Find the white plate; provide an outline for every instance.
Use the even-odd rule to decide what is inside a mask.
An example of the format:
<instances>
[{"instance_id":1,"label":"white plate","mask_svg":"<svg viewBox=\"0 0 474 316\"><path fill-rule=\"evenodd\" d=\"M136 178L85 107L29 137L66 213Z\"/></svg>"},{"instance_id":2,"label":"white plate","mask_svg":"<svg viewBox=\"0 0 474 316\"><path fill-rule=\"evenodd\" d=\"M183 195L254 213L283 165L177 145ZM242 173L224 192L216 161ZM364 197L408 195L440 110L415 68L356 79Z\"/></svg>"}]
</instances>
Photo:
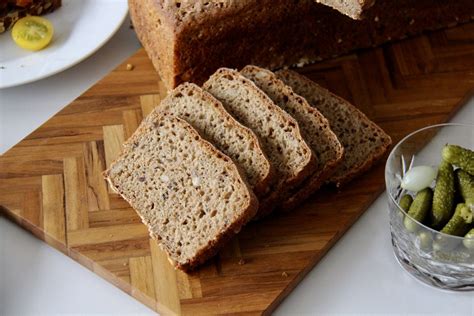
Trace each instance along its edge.
<instances>
[{"instance_id":1,"label":"white plate","mask_svg":"<svg viewBox=\"0 0 474 316\"><path fill-rule=\"evenodd\" d=\"M35 81L55 74L75 65L95 52L112 37L121 25L127 15L128 7L126 0L63 0L63 6L52 13L45 16L53 23L55 31L52 43L43 50L36 52L30 52L17 47L11 38L11 30L0 35L0 89L19 85Z\"/></svg>"}]
</instances>

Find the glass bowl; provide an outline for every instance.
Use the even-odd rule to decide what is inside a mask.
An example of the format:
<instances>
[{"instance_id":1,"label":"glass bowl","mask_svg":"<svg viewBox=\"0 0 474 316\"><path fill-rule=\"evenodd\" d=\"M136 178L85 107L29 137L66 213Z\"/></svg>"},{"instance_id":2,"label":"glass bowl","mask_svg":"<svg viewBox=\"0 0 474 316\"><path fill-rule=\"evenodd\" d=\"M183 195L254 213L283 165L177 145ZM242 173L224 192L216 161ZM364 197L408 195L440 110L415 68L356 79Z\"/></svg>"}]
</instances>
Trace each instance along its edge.
<instances>
[{"instance_id":1,"label":"glass bowl","mask_svg":"<svg viewBox=\"0 0 474 316\"><path fill-rule=\"evenodd\" d=\"M455 144L472 150L474 146L474 125L454 124L442 124L426 127L412 133L404 138L394 147L387 160L385 171L386 190L388 197L391 238L395 256L403 268L413 276L425 283L443 289L459 291L474 291L474 238L458 237L441 233L411 218L400 207L398 203L399 199L406 191L400 187L401 181L406 171L413 166L426 165L437 167L441 161L441 150L445 144ZM405 228L404 221L410 221L410 232Z\"/></svg>"}]
</instances>

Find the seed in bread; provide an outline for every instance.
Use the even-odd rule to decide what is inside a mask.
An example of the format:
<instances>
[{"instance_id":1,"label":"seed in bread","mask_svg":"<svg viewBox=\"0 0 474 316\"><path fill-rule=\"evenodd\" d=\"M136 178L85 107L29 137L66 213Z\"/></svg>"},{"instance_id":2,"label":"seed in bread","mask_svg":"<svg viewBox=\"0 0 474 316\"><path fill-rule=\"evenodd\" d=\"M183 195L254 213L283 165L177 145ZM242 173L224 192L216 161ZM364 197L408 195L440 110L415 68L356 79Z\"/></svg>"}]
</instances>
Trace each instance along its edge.
<instances>
[{"instance_id":1,"label":"seed in bread","mask_svg":"<svg viewBox=\"0 0 474 316\"><path fill-rule=\"evenodd\" d=\"M258 201L231 159L220 152L216 148L206 141L185 121L169 114L152 112L127 142L121 155L104 174L111 185L137 212L150 231L150 235L158 240L176 266L184 270L192 269L216 253L222 244L240 230L242 226L254 216L258 207Z\"/></svg>"},{"instance_id":2,"label":"seed in bread","mask_svg":"<svg viewBox=\"0 0 474 316\"><path fill-rule=\"evenodd\" d=\"M328 120L331 128L335 133L344 148L345 152L344 160L331 177L329 181L341 186L370 168L374 162L383 156L391 144L391 138L377 125L369 119L360 111L354 106L347 101L335 95L304 76L290 70L282 70L275 73L279 78L293 89L297 93L305 98L309 104L319 110Z\"/></svg>"},{"instance_id":3,"label":"seed in bread","mask_svg":"<svg viewBox=\"0 0 474 316\"><path fill-rule=\"evenodd\" d=\"M300 204L319 188L331 175L335 170L336 166L341 163L344 150L337 137L330 128L327 119L316 109L311 107L305 99L297 94L271 71L255 66L250 65L243 68L241 72L244 76L251 80L263 91L268 95L273 102L288 113L298 122L302 135L317 157L317 167L313 174L309 177L299 186L290 192L288 196L280 207L285 210L291 209Z\"/></svg>"},{"instance_id":4,"label":"seed in bread","mask_svg":"<svg viewBox=\"0 0 474 316\"><path fill-rule=\"evenodd\" d=\"M274 104L268 96L264 93L250 80L241 75L238 71L225 68L221 68L209 78L203 87L218 99L233 116L244 125L252 129L259 138L266 154L278 174L279 181L272 193L271 197L261 200L261 208L257 216L261 217L272 211L283 197L286 191L304 181L307 176L313 172L316 167L316 157L304 140L300 133L298 124L291 116Z\"/></svg>"},{"instance_id":5,"label":"seed in bread","mask_svg":"<svg viewBox=\"0 0 474 316\"><path fill-rule=\"evenodd\" d=\"M189 83L185 83L172 90L156 109L156 110L168 112L185 120L195 128L202 136L213 144L220 150L234 160L244 172L250 185L258 196L262 196L268 192L269 185L273 177L273 171L270 164L263 151L255 134L248 128L242 125L229 114L220 102L210 94L194 84Z\"/></svg>"}]
</instances>

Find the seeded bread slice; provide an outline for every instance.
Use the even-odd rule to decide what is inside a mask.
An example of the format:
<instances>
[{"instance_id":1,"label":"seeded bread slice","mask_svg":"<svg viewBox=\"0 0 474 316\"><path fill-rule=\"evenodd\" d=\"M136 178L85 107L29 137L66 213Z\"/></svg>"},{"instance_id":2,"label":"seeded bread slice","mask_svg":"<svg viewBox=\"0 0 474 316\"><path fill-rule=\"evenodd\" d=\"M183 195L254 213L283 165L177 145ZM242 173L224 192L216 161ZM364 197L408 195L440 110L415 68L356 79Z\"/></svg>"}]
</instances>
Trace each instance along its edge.
<instances>
[{"instance_id":1,"label":"seeded bread slice","mask_svg":"<svg viewBox=\"0 0 474 316\"><path fill-rule=\"evenodd\" d=\"M210 77L203 87L218 99L231 114L240 122L254 131L259 138L266 154L278 174L278 182L275 186L271 195L261 200L261 206L257 215L259 217L264 216L272 211L290 188L299 184L307 178L316 168L316 157L304 140L300 133L298 123L289 115L273 103L269 97L264 93L250 80L241 75L238 71L225 68L221 68Z\"/></svg>"},{"instance_id":2,"label":"seeded bread slice","mask_svg":"<svg viewBox=\"0 0 474 316\"><path fill-rule=\"evenodd\" d=\"M138 129L126 143L123 154L103 173L111 185L137 212L148 228L152 237L158 240L177 268L185 270L190 270L215 254L223 243L239 231L243 225L255 215L258 207L258 201L232 160L220 152L212 145L203 139L187 122L172 115L152 112L142 123Z\"/></svg>"},{"instance_id":3,"label":"seeded bread slice","mask_svg":"<svg viewBox=\"0 0 474 316\"><path fill-rule=\"evenodd\" d=\"M288 210L293 208L300 204L319 188L335 171L337 166L341 163L344 150L337 137L330 128L327 119L316 109L311 107L304 98L294 93L293 89L280 80L274 73L268 70L250 65L245 67L241 70L241 74L251 80L264 92L268 95L273 102L292 116L298 123L302 134L304 138L317 157L317 167L313 174L309 177L299 186L290 192L285 200L282 204L281 209Z\"/></svg>"},{"instance_id":4,"label":"seeded bread slice","mask_svg":"<svg viewBox=\"0 0 474 316\"><path fill-rule=\"evenodd\" d=\"M167 97L160 103L156 110L168 112L185 120L190 124L206 139L231 158L240 166L246 175L247 179L257 196L262 196L268 192L270 182L273 177L273 170L261 147L257 136L248 128L244 126L234 119L225 109L221 103L210 94L194 84L190 83L184 83L169 93Z\"/></svg>"},{"instance_id":5,"label":"seeded bread slice","mask_svg":"<svg viewBox=\"0 0 474 316\"><path fill-rule=\"evenodd\" d=\"M370 168L387 150L391 144L391 138L380 127L370 120L359 110L347 101L331 93L306 77L290 70L281 70L276 73L279 78L287 84L292 87L295 92L304 97L308 101L310 105L318 109L328 120L331 128L334 132L343 146L345 151L344 161L337 169L331 177L329 181L339 186L343 185Z\"/></svg>"}]
</instances>

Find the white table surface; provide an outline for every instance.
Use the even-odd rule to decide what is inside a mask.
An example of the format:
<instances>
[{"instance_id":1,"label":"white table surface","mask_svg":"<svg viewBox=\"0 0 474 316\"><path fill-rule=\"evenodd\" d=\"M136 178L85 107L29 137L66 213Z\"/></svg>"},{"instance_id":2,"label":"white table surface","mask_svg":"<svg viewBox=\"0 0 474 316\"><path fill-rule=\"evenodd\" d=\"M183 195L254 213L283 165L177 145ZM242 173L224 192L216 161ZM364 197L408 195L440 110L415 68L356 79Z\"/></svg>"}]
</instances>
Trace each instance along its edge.
<instances>
[{"instance_id":1,"label":"white table surface","mask_svg":"<svg viewBox=\"0 0 474 316\"><path fill-rule=\"evenodd\" d=\"M386 196L382 195L309 274L275 312L279 315L310 314L428 314L474 315L474 293L454 293L441 291L419 283L400 268L393 255L389 238L387 206ZM154 314L151 310L88 270L0 216L0 315L98 314ZM0 90L0 153L4 152L23 138L101 78L135 51L139 46L133 31L128 29L128 20L111 41L91 57L80 64L60 74L28 85ZM474 123L474 99L453 118L454 122Z\"/></svg>"}]
</instances>

